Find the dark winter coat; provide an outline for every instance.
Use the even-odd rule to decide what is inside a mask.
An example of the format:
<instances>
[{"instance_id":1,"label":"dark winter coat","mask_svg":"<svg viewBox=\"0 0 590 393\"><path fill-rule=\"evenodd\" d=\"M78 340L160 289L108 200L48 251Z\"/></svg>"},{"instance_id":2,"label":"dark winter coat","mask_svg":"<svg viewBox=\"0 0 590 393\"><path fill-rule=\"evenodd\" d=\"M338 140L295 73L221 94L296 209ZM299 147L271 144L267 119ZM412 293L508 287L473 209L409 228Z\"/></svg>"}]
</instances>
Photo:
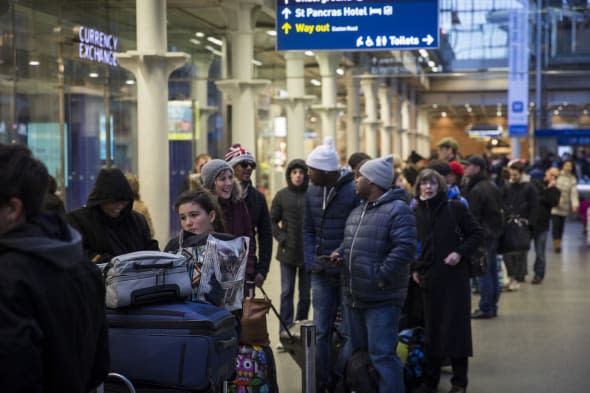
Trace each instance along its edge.
<instances>
[{"instance_id":1,"label":"dark winter coat","mask_svg":"<svg viewBox=\"0 0 590 393\"><path fill-rule=\"evenodd\" d=\"M547 187L547 182L541 179L532 182L536 189L539 199L539 203L537 211L535 223L533 226L533 235L535 236L541 233L546 232L549 230L551 215L551 209L559 204L561 191L556 187Z\"/></svg>"},{"instance_id":2,"label":"dark winter coat","mask_svg":"<svg viewBox=\"0 0 590 393\"><path fill-rule=\"evenodd\" d=\"M530 228L536 221L536 215L538 207L538 196L535 188L529 181L522 181L518 183L506 183L502 189L502 197L504 213L504 218L507 220L514 216L518 216L527 220Z\"/></svg>"},{"instance_id":3,"label":"dark winter coat","mask_svg":"<svg viewBox=\"0 0 590 393\"><path fill-rule=\"evenodd\" d=\"M483 228L485 239L498 239L501 235L503 226L502 199L502 195L500 189L491 181L486 176L480 172L469 180L465 189L465 196L469 203L469 210L474 219Z\"/></svg>"},{"instance_id":4,"label":"dark winter coat","mask_svg":"<svg viewBox=\"0 0 590 393\"><path fill-rule=\"evenodd\" d=\"M34 219L10 232L0 236L0 332L0 379L2 392L53 393L87 393L104 380L109 370L109 349L104 307L105 290L99 269L84 257L81 236L54 213L47 213Z\"/></svg>"},{"instance_id":5,"label":"dark winter coat","mask_svg":"<svg viewBox=\"0 0 590 393\"><path fill-rule=\"evenodd\" d=\"M416 241L416 228L414 214L405 200L404 190L398 189L390 189L377 200L373 202L363 202L352 211L347 220L342 244L338 252L344 256L342 275L342 283L344 290L344 302L354 307L362 308L379 307L385 305L403 306L406 295L408 283L409 267L414 258Z\"/></svg>"},{"instance_id":6,"label":"dark winter coat","mask_svg":"<svg viewBox=\"0 0 590 393\"><path fill-rule=\"evenodd\" d=\"M272 240L271 221L268 207L265 196L248 182L247 184L241 183L244 190L245 196L244 200L249 212L253 234L257 241L258 257L256 261L256 273L261 273L265 278L268 273L272 256Z\"/></svg>"},{"instance_id":7,"label":"dark winter coat","mask_svg":"<svg viewBox=\"0 0 590 393\"><path fill-rule=\"evenodd\" d=\"M288 164L286 172L286 178L288 186L278 191L272 202L270 214L273 234L278 243L278 248L276 257L279 262L294 266L303 266L304 257L303 256L303 213L305 206L305 197L309 181L307 174L307 167L304 161L300 159L295 159ZM304 171L304 182L299 187L292 184L290 177L291 172L298 167Z\"/></svg>"},{"instance_id":8,"label":"dark winter coat","mask_svg":"<svg viewBox=\"0 0 590 393\"><path fill-rule=\"evenodd\" d=\"M455 201L449 201L443 192L428 200L419 200L416 210L416 218L418 238L422 245L422 252L413 268L420 274L420 282L423 299L426 343L426 353L436 357L466 357L472 355L472 342L470 316L471 312L471 297L467 259L484 240L482 229L463 205ZM444 259L453 251L461 255L461 260L455 267L445 264ZM461 241L458 232L464 234L465 238Z\"/></svg>"},{"instance_id":9,"label":"dark winter coat","mask_svg":"<svg viewBox=\"0 0 590 393\"><path fill-rule=\"evenodd\" d=\"M327 256L339 247L343 239L345 224L349 214L360 202L356 195L354 185L354 175L348 170L342 169L340 177L335 185L329 188L310 184L307 191L303 230L304 242L304 260L307 271L319 272L323 271L331 275L338 276L341 268L328 267L318 260L318 256Z\"/></svg>"},{"instance_id":10,"label":"dark winter coat","mask_svg":"<svg viewBox=\"0 0 590 393\"><path fill-rule=\"evenodd\" d=\"M226 199L218 198L218 201L224 214L224 221L226 232L234 236L246 236L250 238L246 274L246 281L252 281L257 273L256 268L256 243L252 234L251 221L247 207L244 201L240 199L236 200L232 198Z\"/></svg>"},{"instance_id":11,"label":"dark winter coat","mask_svg":"<svg viewBox=\"0 0 590 393\"><path fill-rule=\"evenodd\" d=\"M132 210L133 204L133 193L127 180L119 169L103 169L99 174L93 189L84 207L71 211L67 216L69 222L82 236L85 253L96 263L108 262L112 257L131 252L146 250L158 250L158 243L151 236L148 224L142 215ZM130 201L118 218L113 218L105 214L99 206L104 203L115 201Z\"/></svg>"}]
</instances>

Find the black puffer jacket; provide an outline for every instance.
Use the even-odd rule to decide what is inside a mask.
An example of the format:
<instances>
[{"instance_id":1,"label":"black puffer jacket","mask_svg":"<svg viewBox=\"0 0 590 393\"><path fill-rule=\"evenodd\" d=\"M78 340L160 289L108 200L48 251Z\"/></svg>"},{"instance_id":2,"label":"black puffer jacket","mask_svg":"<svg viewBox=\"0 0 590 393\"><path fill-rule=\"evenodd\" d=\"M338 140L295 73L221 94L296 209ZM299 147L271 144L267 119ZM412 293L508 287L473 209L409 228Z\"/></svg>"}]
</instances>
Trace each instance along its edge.
<instances>
[{"instance_id":1,"label":"black puffer jacket","mask_svg":"<svg viewBox=\"0 0 590 393\"><path fill-rule=\"evenodd\" d=\"M502 195L500 189L491 181L486 176L480 172L480 173L472 177L465 188L464 195L467 199L469 204L469 210L475 220L483 228L485 239L495 239L499 238L502 232L503 225L502 200Z\"/></svg>"},{"instance_id":2,"label":"black puffer jacket","mask_svg":"<svg viewBox=\"0 0 590 393\"><path fill-rule=\"evenodd\" d=\"M278 243L278 248L276 258L282 263L295 266L303 266L304 261L303 250L303 212L305 208L305 197L308 186L309 180L307 173L307 166L303 160L299 159L295 159L288 164L286 172L286 178L288 186L278 191L272 202L270 214L271 218L272 232ZM297 168L304 170L304 181L302 185L298 186L293 185L290 178L291 172Z\"/></svg>"},{"instance_id":3,"label":"black puffer jacket","mask_svg":"<svg viewBox=\"0 0 590 393\"><path fill-rule=\"evenodd\" d=\"M0 343L0 383L2 392L53 393L85 393L94 388L105 379L109 369L109 349L104 307L105 288L99 271L83 254L81 236L54 213L46 213L0 237Z\"/></svg>"},{"instance_id":4,"label":"black puffer jacket","mask_svg":"<svg viewBox=\"0 0 590 393\"><path fill-rule=\"evenodd\" d=\"M131 252L145 250L158 250L158 242L151 238L149 227L144 217L140 214L132 210L133 194L127 180L119 169L102 169L99 174L94 187L85 206L68 213L67 217L71 225L81 233L85 252L95 263L108 262L112 257ZM115 201L129 201L129 203L117 218L108 217L99 206L103 203Z\"/></svg>"},{"instance_id":5,"label":"black puffer jacket","mask_svg":"<svg viewBox=\"0 0 590 393\"><path fill-rule=\"evenodd\" d=\"M258 255L255 266L256 273L261 273L265 278L268 273L272 256L272 240L271 223L268 206L264 195L249 183L241 183L244 190L244 200L250 216L253 234L257 243Z\"/></svg>"},{"instance_id":6,"label":"black puffer jacket","mask_svg":"<svg viewBox=\"0 0 590 393\"><path fill-rule=\"evenodd\" d=\"M354 307L365 308L376 307L389 304L400 307L404 304L408 283L409 267L414 258L416 241L416 228L414 214L405 200L405 192L400 189L391 189L374 202L363 202L350 213L347 220L342 244L338 251L343 255L345 260L341 275L344 292L344 302Z\"/></svg>"},{"instance_id":7,"label":"black puffer jacket","mask_svg":"<svg viewBox=\"0 0 590 393\"><path fill-rule=\"evenodd\" d=\"M536 187L539 199L539 203L537 211L535 224L532 229L534 235L540 234L549 230L549 224L551 216L551 209L559 204L561 192L556 186L551 187L547 187L547 182L539 178L531 183Z\"/></svg>"}]
</instances>

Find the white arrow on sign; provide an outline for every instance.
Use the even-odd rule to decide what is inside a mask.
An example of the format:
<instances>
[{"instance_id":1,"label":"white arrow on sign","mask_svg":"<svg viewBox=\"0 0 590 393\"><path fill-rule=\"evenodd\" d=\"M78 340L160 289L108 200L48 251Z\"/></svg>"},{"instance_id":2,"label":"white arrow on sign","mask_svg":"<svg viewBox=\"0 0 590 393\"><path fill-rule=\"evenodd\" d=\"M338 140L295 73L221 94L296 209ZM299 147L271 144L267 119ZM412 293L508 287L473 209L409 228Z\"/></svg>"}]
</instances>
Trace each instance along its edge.
<instances>
[{"instance_id":1,"label":"white arrow on sign","mask_svg":"<svg viewBox=\"0 0 590 393\"><path fill-rule=\"evenodd\" d=\"M434 39L429 33L426 37L422 38L422 41L426 43L429 47L431 45L434 40Z\"/></svg>"},{"instance_id":2,"label":"white arrow on sign","mask_svg":"<svg viewBox=\"0 0 590 393\"><path fill-rule=\"evenodd\" d=\"M288 9L289 8L284 8L282 12L283 15L286 21L287 19L288 21L289 15L293 12Z\"/></svg>"}]
</instances>

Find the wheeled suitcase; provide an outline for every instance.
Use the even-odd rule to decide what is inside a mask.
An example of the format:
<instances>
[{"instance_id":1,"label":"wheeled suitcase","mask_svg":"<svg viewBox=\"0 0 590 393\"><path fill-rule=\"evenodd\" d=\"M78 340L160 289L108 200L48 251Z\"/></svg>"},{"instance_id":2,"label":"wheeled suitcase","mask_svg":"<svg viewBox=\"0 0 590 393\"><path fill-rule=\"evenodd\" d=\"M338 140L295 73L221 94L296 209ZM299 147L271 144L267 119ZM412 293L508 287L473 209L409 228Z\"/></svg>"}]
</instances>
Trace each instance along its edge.
<instances>
[{"instance_id":1,"label":"wheeled suitcase","mask_svg":"<svg viewBox=\"0 0 590 393\"><path fill-rule=\"evenodd\" d=\"M109 326L109 341L111 360L111 371L125 375L134 383L195 391L219 391L225 380L232 378L235 368L238 342L235 316L223 309L205 304L191 302L147 305L121 310L107 310L107 318Z\"/></svg>"}]
</instances>

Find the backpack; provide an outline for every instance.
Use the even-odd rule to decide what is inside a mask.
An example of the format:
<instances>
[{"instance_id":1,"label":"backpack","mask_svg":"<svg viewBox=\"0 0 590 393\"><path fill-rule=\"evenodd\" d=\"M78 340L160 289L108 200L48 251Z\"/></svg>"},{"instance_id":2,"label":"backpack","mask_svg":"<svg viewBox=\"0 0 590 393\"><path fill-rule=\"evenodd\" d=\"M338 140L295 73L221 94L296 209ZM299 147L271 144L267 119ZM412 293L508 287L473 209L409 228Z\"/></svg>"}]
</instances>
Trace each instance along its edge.
<instances>
[{"instance_id":1,"label":"backpack","mask_svg":"<svg viewBox=\"0 0 590 393\"><path fill-rule=\"evenodd\" d=\"M346 383L351 392L360 393L373 393L379 391L379 376L377 371L373 365L367 351L356 351L349 359L346 366Z\"/></svg>"},{"instance_id":2,"label":"backpack","mask_svg":"<svg viewBox=\"0 0 590 393\"><path fill-rule=\"evenodd\" d=\"M238 352L236 356L236 363L235 376L234 380L230 381L228 388L228 393L275 393L279 391L277 382L275 362L271 347L266 346L240 344Z\"/></svg>"},{"instance_id":3,"label":"backpack","mask_svg":"<svg viewBox=\"0 0 590 393\"><path fill-rule=\"evenodd\" d=\"M404 362L404 382L406 391L411 391L421 384L424 374L425 355L424 348L424 341L425 341L423 328L418 327L411 329L406 329L401 331L398 336L398 342L397 351L398 355Z\"/></svg>"}]
</instances>

